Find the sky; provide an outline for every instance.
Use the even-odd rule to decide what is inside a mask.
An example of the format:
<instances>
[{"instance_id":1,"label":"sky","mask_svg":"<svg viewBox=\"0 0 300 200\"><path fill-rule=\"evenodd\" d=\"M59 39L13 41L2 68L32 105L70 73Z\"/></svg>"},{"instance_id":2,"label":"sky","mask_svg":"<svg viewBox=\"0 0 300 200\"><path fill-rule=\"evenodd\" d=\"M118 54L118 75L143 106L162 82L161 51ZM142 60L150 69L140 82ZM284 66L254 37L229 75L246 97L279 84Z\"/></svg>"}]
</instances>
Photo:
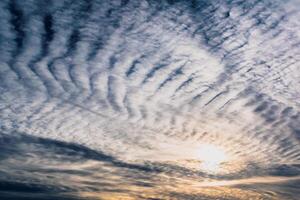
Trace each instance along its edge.
<instances>
[{"instance_id":1,"label":"sky","mask_svg":"<svg viewBox=\"0 0 300 200\"><path fill-rule=\"evenodd\" d=\"M0 199L11 200L48 200L52 199L81 200L199 200L284 200L299 200L300 194L300 0L63 0L0 0Z\"/></svg>"}]
</instances>

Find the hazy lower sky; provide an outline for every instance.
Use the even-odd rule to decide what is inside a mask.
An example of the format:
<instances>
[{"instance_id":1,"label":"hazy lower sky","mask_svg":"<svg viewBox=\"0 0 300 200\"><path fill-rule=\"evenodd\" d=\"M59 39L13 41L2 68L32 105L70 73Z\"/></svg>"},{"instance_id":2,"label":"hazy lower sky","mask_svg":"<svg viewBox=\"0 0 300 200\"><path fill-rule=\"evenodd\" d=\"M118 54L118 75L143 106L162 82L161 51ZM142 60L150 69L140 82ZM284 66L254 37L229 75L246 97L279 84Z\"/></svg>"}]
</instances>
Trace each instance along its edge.
<instances>
[{"instance_id":1,"label":"hazy lower sky","mask_svg":"<svg viewBox=\"0 0 300 200\"><path fill-rule=\"evenodd\" d=\"M55 199L78 200L239 200L299 200L300 196L300 0L0 0L0 198L6 200L51 200Z\"/></svg>"}]
</instances>

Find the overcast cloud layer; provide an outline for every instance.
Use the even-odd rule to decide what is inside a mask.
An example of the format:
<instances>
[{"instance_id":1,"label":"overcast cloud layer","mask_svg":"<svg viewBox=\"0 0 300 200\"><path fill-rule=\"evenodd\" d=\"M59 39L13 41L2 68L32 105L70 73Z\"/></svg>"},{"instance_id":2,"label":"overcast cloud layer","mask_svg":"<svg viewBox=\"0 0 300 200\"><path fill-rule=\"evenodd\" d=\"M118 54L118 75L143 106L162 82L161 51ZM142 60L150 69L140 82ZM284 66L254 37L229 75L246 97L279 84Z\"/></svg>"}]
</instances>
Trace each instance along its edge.
<instances>
[{"instance_id":1,"label":"overcast cloud layer","mask_svg":"<svg viewBox=\"0 0 300 200\"><path fill-rule=\"evenodd\" d=\"M47 1L31 0L0 0L0 196L9 199L169 199L297 199L300 194L300 0L193 0L189 1L171 0L162 1L148 0L52 0ZM198 149L203 144L215 145L229 156L216 173L202 169Z\"/></svg>"}]
</instances>

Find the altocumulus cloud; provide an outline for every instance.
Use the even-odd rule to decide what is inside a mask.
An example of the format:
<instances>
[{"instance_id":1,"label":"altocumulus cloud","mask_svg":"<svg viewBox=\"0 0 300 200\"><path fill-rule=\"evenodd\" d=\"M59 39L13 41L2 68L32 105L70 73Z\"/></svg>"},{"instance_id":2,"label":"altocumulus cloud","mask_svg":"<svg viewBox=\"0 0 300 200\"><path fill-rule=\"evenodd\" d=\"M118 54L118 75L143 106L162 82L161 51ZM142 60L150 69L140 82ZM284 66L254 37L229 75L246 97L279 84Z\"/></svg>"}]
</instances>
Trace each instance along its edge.
<instances>
[{"instance_id":1,"label":"altocumulus cloud","mask_svg":"<svg viewBox=\"0 0 300 200\"><path fill-rule=\"evenodd\" d=\"M300 74L299 55L300 36L299 11L300 5L298 0L278 1L258 0L192 0L188 1L174 0L157 1L153 0L114 0L110 1L96 0L52 0L48 1L28 0L2 0L0 4L0 98L1 170L0 195L8 199L47 199L51 198L80 199L107 199L111 198L154 199L296 199L299 195L300 157ZM198 150L201 144L215 145L225 152L228 159L221 163L219 171L214 173L202 169Z\"/></svg>"}]
</instances>

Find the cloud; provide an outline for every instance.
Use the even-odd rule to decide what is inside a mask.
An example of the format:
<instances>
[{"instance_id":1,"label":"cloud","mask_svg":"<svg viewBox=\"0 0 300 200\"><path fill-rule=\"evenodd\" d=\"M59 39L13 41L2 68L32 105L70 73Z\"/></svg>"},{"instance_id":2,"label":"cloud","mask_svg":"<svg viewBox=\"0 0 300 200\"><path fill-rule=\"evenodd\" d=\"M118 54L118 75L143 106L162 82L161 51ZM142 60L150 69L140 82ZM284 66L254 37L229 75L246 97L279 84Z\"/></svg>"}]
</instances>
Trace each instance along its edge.
<instances>
[{"instance_id":1,"label":"cloud","mask_svg":"<svg viewBox=\"0 0 300 200\"><path fill-rule=\"evenodd\" d=\"M33 154L33 160L43 160L43 153L56 163L75 162L81 168L77 160L99 162L102 169L107 165L121 174L118 180L126 179L127 173L139 180L140 176L134 177L134 172L149 174L171 173L219 180L234 181L252 177L289 176L297 177L300 158L299 133L299 39L298 4L296 0L290 0L284 3L280 1L161 1L71 1L51 1L46 3L32 0L28 1L1 1L0 6L1 13L0 42L0 134L11 146L4 145L1 149L0 158L6 161L11 156L17 160L27 151ZM222 164L223 170L215 175L205 173L195 166L200 162L196 151L203 142L220 147L231 158ZM49 162L38 164L40 172L54 174L57 169L40 169ZM144 185L162 184L162 180L137 184ZM6 168L15 167L16 163L5 163ZM66 168L62 173L75 175ZM114 173L108 170L104 180Z\"/></svg>"}]
</instances>

